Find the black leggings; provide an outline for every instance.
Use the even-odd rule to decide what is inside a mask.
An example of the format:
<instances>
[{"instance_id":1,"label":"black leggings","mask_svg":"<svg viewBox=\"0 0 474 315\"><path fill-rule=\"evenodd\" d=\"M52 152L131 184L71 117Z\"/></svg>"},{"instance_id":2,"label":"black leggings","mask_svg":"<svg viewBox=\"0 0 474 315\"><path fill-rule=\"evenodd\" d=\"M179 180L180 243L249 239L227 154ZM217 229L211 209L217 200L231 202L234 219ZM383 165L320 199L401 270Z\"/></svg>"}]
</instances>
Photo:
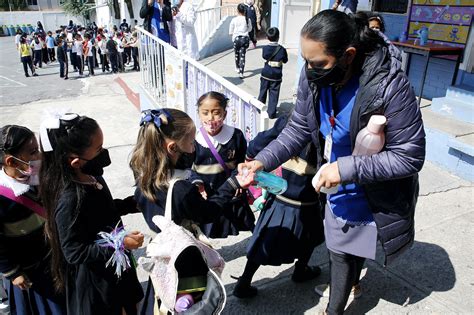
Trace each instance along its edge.
<instances>
[{"instance_id":1,"label":"black leggings","mask_svg":"<svg viewBox=\"0 0 474 315\"><path fill-rule=\"evenodd\" d=\"M326 311L328 315L339 314L343 314L345 306L347 302L353 285L359 284L360 275L364 264L365 258L356 256L349 254L341 254L329 251L330 261L330 291L329 302Z\"/></svg>"},{"instance_id":2,"label":"black leggings","mask_svg":"<svg viewBox=\"0 0 474 315\"><path fill-rule=\"evenodd\" d=\"M239 73L242 74L244 73L245 61L245 57L246 51L249 46L249 37L247 36L238 36L234 41L235 62L236 66L239 70Z\"/></svg>"}]
</instances>

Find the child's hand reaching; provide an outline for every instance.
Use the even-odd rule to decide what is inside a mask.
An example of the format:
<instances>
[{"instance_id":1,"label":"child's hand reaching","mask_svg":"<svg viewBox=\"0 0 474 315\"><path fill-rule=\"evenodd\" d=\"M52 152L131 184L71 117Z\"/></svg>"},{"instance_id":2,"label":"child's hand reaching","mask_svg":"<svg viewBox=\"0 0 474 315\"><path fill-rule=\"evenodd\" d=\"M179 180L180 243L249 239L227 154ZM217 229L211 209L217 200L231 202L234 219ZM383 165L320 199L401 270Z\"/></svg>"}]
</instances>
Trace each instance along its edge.
<instances>
[{"instance_id":1,"label":"child's hand reaching","mask_svg":"<svg viewBox=\"0 0 474 315\"><path fill-rule=\"evenodd\" d=\"M207 191L206 193L204 184L198 184L197 187L198 185L198 189L202 197L206 200L207 200Z\"/></svg>"},{"instance_id":2,"label":"child's hand reaching","mask_svg":"<svg viewBox=\"0 0 474 315\"><path fill-rule=\"evenodd\" d=\"M255 183L254 178L255 178L255 174L253 170L248 170L244 172L239 172L239 173L236 177L237 181L238 181L240 186L244 189L246 189L250 186Z\"/></svg>"},{"instance_id":3,"label":"child's hand reaching","mask_svg":"<svg viewBox=\"0 0 474 315\"><path fill-rule=\"evenodd\" d=\"M142 246L144 239L144 235L138 231L134 231L125 236L124 241L124 248L131 250L137 249Z\"/></svg>"}]
</instances>

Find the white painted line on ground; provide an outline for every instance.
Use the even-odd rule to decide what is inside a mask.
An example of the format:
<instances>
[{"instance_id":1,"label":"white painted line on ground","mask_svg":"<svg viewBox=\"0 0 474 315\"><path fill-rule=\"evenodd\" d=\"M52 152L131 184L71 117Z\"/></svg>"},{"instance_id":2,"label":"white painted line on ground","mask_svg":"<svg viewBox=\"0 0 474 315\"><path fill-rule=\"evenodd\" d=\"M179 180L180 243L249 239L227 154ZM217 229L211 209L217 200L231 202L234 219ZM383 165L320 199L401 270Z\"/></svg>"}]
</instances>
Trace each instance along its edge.
<instances>
[{"instance_id":1,"label":"white painted line on ground","mask_svg":"<svg viewBox=\"0 0 474 315\"><path fill-rule=\"evenodd\" d=\"M24 87L28 86L22 83L8 78L0 75L0 78L2 78L6 80L10 81L17 84L21 86L26 86Z\"/></svg>"}]
</instances>

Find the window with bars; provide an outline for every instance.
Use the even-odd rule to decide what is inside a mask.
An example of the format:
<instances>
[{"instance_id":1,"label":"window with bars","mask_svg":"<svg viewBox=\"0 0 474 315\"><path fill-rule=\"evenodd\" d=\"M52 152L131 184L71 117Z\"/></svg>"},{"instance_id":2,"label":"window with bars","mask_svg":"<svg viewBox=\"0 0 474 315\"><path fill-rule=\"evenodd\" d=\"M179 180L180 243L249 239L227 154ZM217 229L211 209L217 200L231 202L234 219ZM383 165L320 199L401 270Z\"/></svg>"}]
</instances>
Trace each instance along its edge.
<instances>
[{"instance_id":1,"label":"window with bars","mask_svg":"<svg viewBox=\"0 0 474 315\"><path fill-rule=\"evenodd\" d=\"M380 0L375 0L374 3L373 7L374 11L380 12L393 13L397 13L402 14L407 13L408 9L409 0L392 0L388 1Z\"/></svg>"}]
</instances>

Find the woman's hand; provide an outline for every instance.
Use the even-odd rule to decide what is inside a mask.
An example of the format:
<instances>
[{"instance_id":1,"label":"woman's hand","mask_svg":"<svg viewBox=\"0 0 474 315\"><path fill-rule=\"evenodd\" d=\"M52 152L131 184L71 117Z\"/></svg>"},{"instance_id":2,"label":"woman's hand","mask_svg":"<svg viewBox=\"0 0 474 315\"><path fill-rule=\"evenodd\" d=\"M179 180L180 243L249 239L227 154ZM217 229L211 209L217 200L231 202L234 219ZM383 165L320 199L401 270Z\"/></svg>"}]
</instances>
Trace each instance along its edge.
<instances>
[{"instance_id":1,"label":"woman's hand","mask_svg":"<svg viewBox=\"0 0 474 315\"><path fill-rule=\"evenodd\" d=\"M21 275L17 277L12 281L12 284L23 290L29 289L32 285L32 284L26 275Z\"/></svg>"},{"instance_id":2,"label":"woman's hand","mask_svg":"<svg viewBox=\"0 0 474 315\"><path fill-rule=\"evenodd\" d=\"M243 163L238 164L238 172L240 176L244 175L243 170L246 169L250 172L256 173L256 172L264 169L263 163L262 162L257 160L252 160L254 161L250 161Z\"/></svg>"},{"instance_id":3,"label":"woman's hand","mask_svg":"<svg viewBox=\"0 0 474 315\"><path fill-rule=\"evenodd\" d=\"M334 163L331 163L327 166L321 171L320 177L315 189L319 194L321 187L324 187L329 188L334 187L341 183L341 180L338 167L337 162L332 162Z\"/></svg>"},{"instance_id":4,"label":"woman's hand","mask_svg":"<svg viewBox=\"0 0 474 315\"><path fill-rule=\"evenodd\" d=\"M138 248L142 246L144 239L144 235L138 231L134 231L125 236L124 241L124 248L130 250L138 249Z\"/></svg>"}]
</instances>

